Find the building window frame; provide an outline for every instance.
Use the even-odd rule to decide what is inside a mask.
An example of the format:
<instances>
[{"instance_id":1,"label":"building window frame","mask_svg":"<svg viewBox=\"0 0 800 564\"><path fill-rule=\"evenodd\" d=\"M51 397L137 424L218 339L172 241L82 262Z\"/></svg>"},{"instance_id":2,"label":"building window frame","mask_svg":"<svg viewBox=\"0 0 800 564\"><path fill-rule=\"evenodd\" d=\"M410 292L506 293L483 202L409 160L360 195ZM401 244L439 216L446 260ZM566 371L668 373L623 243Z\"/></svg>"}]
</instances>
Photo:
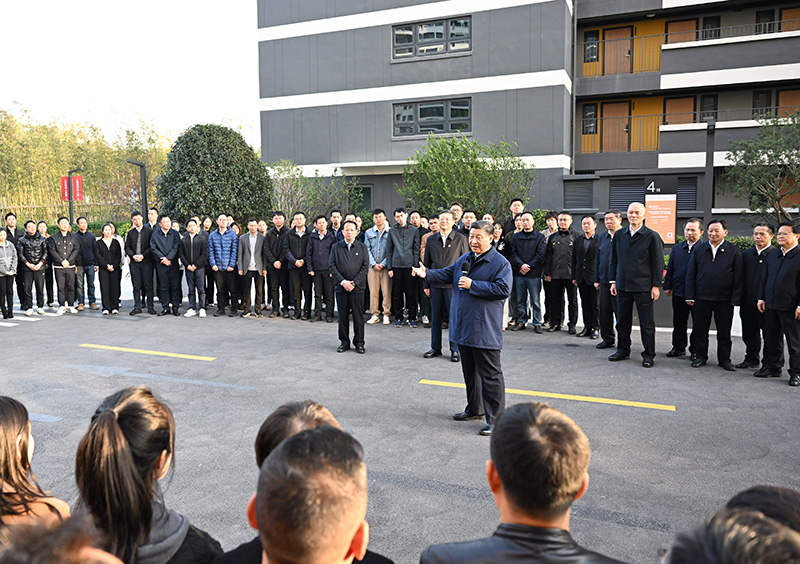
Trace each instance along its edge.
<instances>
[{"instance_id":1,"label":"building window frame","mask_svg":"<svg viewBox=\"0 0 800 564\"><path fill-rule=\"evenodd\" d=\"M599 61L599 56L600 30L588 30L584 32L584 63L593 63Z\"/></svg>"},{"instance_id":2,"label":"building window frame","mask_svg":"<svg viewBox=\"0 0 800 564\"><path fill-rule=\"evenodd\" d=\"M775 16L775 9L768 9L766 10L760 10L755 12L755 31L756 35L774 33L776 25Z\"/></svg>"},{"instance_id":3,"label":"building window frame","mask_svg":"<svg viewBox=\"0 0 800 564\"><path fill-rule=\"evenodd\" d=\"M757 90L753 92L753 102L752 106L753 112L754 119L763 119L769 114L773 114L772 94L772 90ZM762 100L758 98L763 97Z\"/></svg>"},{"instance_id":4,"label":"building window frame","mask_svg":"<svg viewBox=\"0 0 800 564\"><path fill-rule=\"evenodd\" d=\"M702 123L706 122L710 119L715 119L716 121L718 110L718 94L701 94L699 102L698 122Z\"/></svg>"},{"instance_id":5,"label":"building window frame","mask_svg":"<svg viewBox=\"0 0 800 564\"><path fill-rule=\"evenodd\" d=\"M460 16L443 19L409 23L392 26L391 36L392 48L392 61L398 61L423 59L438 55L451 55L472 53L472 16Z\"/></svg>"},{"instance_id":6,"label":"building window frame","mask_svg":"<svg viewBox=\"0 0 800 564\"><path fill-rule=\"evenodd\" d=\"M598 103L584 103L582 109L582 135L596 135L598 132Z\"/></svg>"},{"instance_id":7,"label":"building window frame","mask_svg":"<svg viewBox=\"0 0 800 564\"><path fill-rule=\"evenodd\" d=\"M713 16L706 16L702 17L701 40L718 39L721 35L721 16L717 15Z\"/></svg>"},{"instance_id":8,"label":"building window frame","mask_svg":"<svg viewBox=\"0 0 800 564\"><path fill-rule=\"evenodd\" d=\"M472 133L472 100L469 96L449 99L441 99L396 103L392 105L393 138L404 138L416 136L426 136L431 133L435 135L441 135L457 133Z\"/></svg>"}]
</instances>

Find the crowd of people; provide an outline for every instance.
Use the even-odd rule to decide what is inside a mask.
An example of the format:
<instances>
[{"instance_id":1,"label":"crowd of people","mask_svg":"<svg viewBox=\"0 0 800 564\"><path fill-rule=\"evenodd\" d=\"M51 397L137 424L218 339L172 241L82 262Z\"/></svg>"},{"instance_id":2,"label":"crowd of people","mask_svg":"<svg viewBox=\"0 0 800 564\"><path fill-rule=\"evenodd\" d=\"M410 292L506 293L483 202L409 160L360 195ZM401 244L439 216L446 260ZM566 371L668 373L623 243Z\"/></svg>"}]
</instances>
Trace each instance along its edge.
<instances>
[{"instance_id":1,"label":"crowd of people","mask_svg":"<svg viewBox=\"0 0 800 564\"><path fill-rule=\"evenodd\" d=\"M450 267L470 253L469 234L479 222L491 231L492 246L512 265L513 283L505 308L503 327L515 332L531 328L536 333L565 331L574 336L597 340L597 349L617 349L608 359L616 362L630 358L633 306L637 307L642 339L642 366L653 367L655 355L655 324L653 304L663 288L673 307L672 347L666 357L688 357L693 368L705 367L709 357L709 334L712 318L717 330L717 364L726 371L754 368L757 378L780 377L784 363L784 336L788 346L790 386L800 386L800 251L796 249L800 227L787 221L777 228L761 222L753 230L754 246L743 252L726 240L727 226L724 219L688 219L684 225L685 240L671 249L665 278L662 237L645 225L645 206L633 202L626 211L627 227L623 227L623 211L612 209L603 214L604 232L598 232L594 215L582 216L578 233L569 212L548 212L541 227L521 199L514 199L504 220L452 204L448 210L426 216L416 210L394 209L392 227L384 209L373 210L373 226L363 231L359 215L338 211L308 219L303 212L275 212L270 220L250 218L243 231L228 214L189 218L182 234L179 222L150 208L147 221L136 211L125 240L117 235L114 223L105 224L101 238L87 231L87 219L78 217L76 234L65 217L58 219L58 232L48 237L45 222L25 221L25 230L18 229L16 215L8 212L0 238L0 290L3 318L13 318L14 286L24 315L45 314L44 306L53 307L57 285L57 315L98 308L95 292L95 272L99 280L103 314L119 314L122 268L129 267L134 300L130 314L181 315L184 276L188 290L186 317L205 317L213 308L215 316L276 317L333 323L335 309L352 312L354 337L350 339L347 316L339 315L340 353L352 348L365 353L364 323L431 328L431 346L424 357L442 356L442 330L449 327L453 288L449 280L426 280L413 271L419 267L436 270ZM735 366L731 358L734 307L739 305L746 356ZM457 339L450 338L450 360L460 361ZM344 225L352 222L355 242L346 240ZM579 302L584 326L577 330ZM348 253L333 252L338 242ZM691 337L687 337L688 318L692 319ZM154 309L157 295L162 311Z\"/></svg>"},{"instance_id":2,"label":"crowd of people","mask_svg":"<svg viewBox=\"0 0 800 564\"><path fill-rule=\"evenodd\" d=\"M256 490L247 505L247 517L256 537L225 554L218 540L192 524L189 517L168 507L158 484L173 468L176 422L170 408L145 387L130 387L106 397L93 414L75 455L75 476L79 498L74 508L44 492L31 469L34 445L28 413L22 402L0 395L0 564L83 564L100 563L151 564L214 563L258 564L349 563L391 564L391 559L369 550L367 471L363 446L343 429L330 411L314 401L292 402L280 406L266 418L255 437L255 460L260 470ZM514 404L499 416L491 442L485 475L499 514L499 524L491 538L433 545L421 552L420 564L519 562L606 564L621 562L577 544L570 534L571 505L586 493L591 449L585 432L565 414L543 403ZM756 486L740 493L693 531L679 534L663 560L669 564L750 562L762 564L783 564L800 561L800 493L786 488Z\"/></svg>"}]
</instances>

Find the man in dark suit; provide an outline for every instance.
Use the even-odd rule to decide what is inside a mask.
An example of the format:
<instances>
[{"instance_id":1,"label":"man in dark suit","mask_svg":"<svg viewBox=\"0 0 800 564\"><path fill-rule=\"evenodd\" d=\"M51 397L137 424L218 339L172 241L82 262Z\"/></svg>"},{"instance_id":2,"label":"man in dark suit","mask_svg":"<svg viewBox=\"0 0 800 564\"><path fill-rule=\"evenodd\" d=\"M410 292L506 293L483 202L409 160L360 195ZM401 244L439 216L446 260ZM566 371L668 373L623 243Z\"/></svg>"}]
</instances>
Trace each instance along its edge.
<instances>
[{"instance_id":1,"label":"man in dark suit","mask_svg":"<svg viewBox=\"0 0 800 564\"><path fill-rule=\"evenodd\" d=\"M589 480L590 444L584 432L568 417L554 408L544 404L531 402L512 405L499 417L490 445L490 459L486 464L487 480L499 512L500 524L491 537L473 541L433 545L424 550L420 558L420 564L452 564L529 563L552 564L566 563L579 564L611 564L619 562L586 549L576 543L569 533L571 505L585 493Z\"/></svg>"},{"instance_id":2,"label":"man in dark suit","mask_svg":"<svg viewBox=\"0 0 800 564\"><path fill-rule=\"evenodd\" d=\"M356 240L358 228L355 222L347 220L343 225L342 230L344 241L335 244L331 250L329 261L329 269L333 279L339 315L338 320L338 334L340 342L337 352L344 352L350 348L349 325L349 320L351 313L353 318L353 344L357 353L365 354L365 346L364 293L366 288L367 273L369 269L369 253L365 244Z\"/></svg>"},{"instance_id":3,"label":"man in dark suit","mask_svg":"<svg viewBox=\"0 0 800 564\"><path fill-rule=\"evenodd\" d=\"M178 265L180 238L178 231L172 229L172 222L168 216L163 216L160 220L160 228L151 234L150 243L151 249L156 265L158 284L158 292L162 310L158 315L163 316L170 313L170 304L172 304L171 313L176 316L180 315L179 309L180 305L180 273Z\"/></svg>"},{"instance_id":4,"label":"man in dark suit","mask_svg":"<svg viewBox=\"0 0 800 564\"><path fill-rule=\"evenodd\" d=\"M598 298L598 291L594 285L594 273L597 244L596 229L597 223L593 216L587 215L582 218L581 224L584 236L576 239L573 255L573 284L578 288L580 296L584 327L577 337L588 337L593 340L598 338L599 319Z\"/></svg>"},{"instance_id":5,"label":"man in dark suit","mask_svg":"<svg viewBox=\"0 0 800 564\"><path fill-rule=\"evenodd\" d=\"M703 244L691 255L686 278L686 303L694 307L693 322L693 329L690 337L694 353L693 368L705 366L708 357L709 333L712 315L717 329L717 355L719 366L728 371L736 371L730 360L731 348L731 330L733 319L734 306L738 306L741 302L743 284L741 251L731 243L724 240L728 233L726 221L722 219L712 219L708 225L708 242Z\"/></svg>"},{"instance_id":6,"label":"man in dark suit","mask_svg":"<svg viewBox=\"0 0 800 564\"><path fill-rule=\"evenodd\" d=\"M610 271L611 249L614 236L621 228L621 211L617 209L610 209L604 215L604 221L607 231L599 236L596 249L595 272L595 287L598 291L599 324L600 336L602 340L595 348L602 349L615 347L614 319L617 314L617 301L616 296L611 296Z\"/></svg>"},{"instance_id":7,"label":"man in dark suit","mask_svg":"<svg viewBox=\"0 0 800 564\"><path fill-rule=\"evenodd\" d=\"M451 211L443 211L439 216L439 230L427 239L423 263L426 268L437 269L445 268L451 265L461 256L469 251L467 238L453 229L454 217ZM430 297L431 309L431 347L429 351L423 354L423 358L431 358L442 355L442 336L443 322L449 318L453 287L449 280L432 284L425 278L424 283L425 293ZM458 344L450 340L451 361L459 362Z\"/></svg>"},{"instance_id":8,"label":"man in dark suit","mask_svg":"<svg viewBox=\"0 0 800 564\"><path fill-rule=\"evenodd\" d=\"M269 285L271 292L270 301L272 305L272 311L268 317L273 318L278 317L281 306L281 298L283 303L282 310L283 318L289 318L289 308L291 301L289 289L289 276L288 265L284 250L284 240L289 231L285 224L285 214L281 211L275 211L273 215L273 227L267 232L264 248L264 262L268 272Z\"/></svg>"},{"instance_id":9,"label":"man in dark suit","mask_svg":"<svg viewBox=\"0 0 800 564\"><path fill-rule=\"evenodd\" d=\"M551 322L547 332L561 331L563 319L563 297L565 290L567 295L568 315L568 332L573 335L577 333L575 327L577 322L578 310L577 291L572 282L574 278L572 270L574 247L574 242L578 236L571 229L573 218L569 212L563 211L558 214L558 231L550 235L547 240L547 247L544 271L545 280L550 283L551 303Z\"/></svg>"},{"instance_id":10,"label":"man in dark suit","mask_svg":"<svg viewBox=\"0 0 800 564\"><path fill-rule=\"evenodd\" d=\"M331 250L336 241L336 235L328 228L327 217L319 214L315 219L314 224L316 229L310 234L305 257L305 266L312 279L314 291L314 302L315 312L310 322L322 321L322 307L324 302L326 322L333 323L334 297L334 291L333 282L329 268Z\"/></svg>"},{"instance_id":11,"label":"man in dark suit","mask_svg":"<svg viewBox=\"0 0 800 564\"><path fill-rule=\"evenodd\" d=\"M672 247L664 281L664 290L667 296L672 298L673 319L672 348L665 356L672 358L684 356L687 346L687 337L688 319L693 310L686 302L686 275L692 252L701 246L695 246L702 237L704 225L702 219L692 218L685 222L684 229L685 240ZM695 358L693 346L688 346L693 362Z\"/></svg>"},{"instance_id":12,"label":"man in dark suit","mask_svg":"<svg viewBox=\"0 0 800 564\"><path fill-rule=\"evenodd\" d=\"M132 226L126 235L125 242L125 252L130 260L130 274L133 287L134 306L129 315L136 315L142 312L143 307L147 307L148 313L155 314L154 303L153 274L154 268L150 243L152 232L149 227L143 224L143 215L137 211L132 213Z\"/></svg>"},{"instance_id":13,"label":"man in dark suit","mask_svg":"<svg viewBox=\"0 0 800 564\"><path fill-rule=\"evenodd\" d=\"M237 257L239 276L243 277L243 306L242 317L262 317L261 306L264 296L264 277L266 270L263 263L263 250L265 238L258 230L258 221L254 218L250 218L247 224L248 232L240 236ZM251 294L251 288L255 284L255 297L252 309L250 304Z\"/></svg>"},{"instance_id":14,"label":"man in dark suit","mask_svg":"<svg viewBox=\"0 0 800 564\"><path fill-rule=\"evenodd\" d=\"M610 362L624 360L630 357L633 305L636 304L640 324L641 336L644 349L642 353L642 367L649 368L654 366L655 346L655 326L653 304L659 297L664 262L663 243L659 234L644 225L645 213L645 206L637 201L629 205L627 212L629 226L616 235L613 240L610 271L614 278L611 282L611 294L618 296L618 317L617 328L618 340L617 351L609 357Z\"/></svg>"},{"instance_id":15,"label":"man in dark suit","mask_svg":"<svg viewBox=\"0 0 800 564\"><path fill-rule=\"evenodd\" d=\"M535 333L541 334L543 325L540 297L543 271L547 247L547 242L544 235L535 230L534 218L531 212L522 212L523 230L511 236L511 261L514 273L514 285L516 293L516 312L510 311L510 316L516 319L516 323L510 324L509 329L513 331L525 330L529 311L528 305L529 299L532 312L532 322Z\"/></svg>"},{"instance_id":16,"label":"man in dark suit","mask_svg":"<svg viewBox=\"0 0 800 564\"><path fill-rule=\"evenodd\" d=\"M186 224L187 230L182 239L179 251L180 259L184 266L188 290L189 309L183 316L190 317L197 315L202 318L206 318L205 269L208 262L208 237L200 233L201 229L198 220L193 218L188 220Z\"/></svg>"},{"instance_id":17,"label":"man in dark suit","mask_svg":"<svg viewBox=\"0 0 800 564\"><path fill-rule=\"evenodd\" d=\"M762 277L758 297L758 308L765 316L763 367L753 375L757 377L780 377L784 362L783 347L784 336L786 337L789 359L790 386L800 386L800 248L797 243L800 238L800 226L791 222L782 222L778 229L777 238L780 248L767 257L765 273Z\"/></svg>"},{"instance_id":18,"label":"man in dark suit","mask_svg":"<svg viewBox=\"0 0 800 564\"><path fill-rule=\"evenodd\" d=\"M753 231L754 246L742 252L744 285L740 313L742 332L742 338L746 348L745 358L740 364L736 365L736 369L758 368L760 364L760 356L762 344L762 336L764 328L764 315L757 309L758 291L761 279L765 270L767 256L776 249L771 244L774 231L773 225L762 222L755 225Z\"/></svg>"}]
</instances>

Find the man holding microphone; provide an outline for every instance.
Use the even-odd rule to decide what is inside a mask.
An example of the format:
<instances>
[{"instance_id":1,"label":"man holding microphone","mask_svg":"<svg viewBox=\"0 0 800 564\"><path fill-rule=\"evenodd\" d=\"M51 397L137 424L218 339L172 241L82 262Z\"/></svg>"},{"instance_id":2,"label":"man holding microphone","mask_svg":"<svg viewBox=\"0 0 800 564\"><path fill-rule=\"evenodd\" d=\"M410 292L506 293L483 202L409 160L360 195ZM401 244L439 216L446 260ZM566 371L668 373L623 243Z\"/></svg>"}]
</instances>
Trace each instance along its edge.
<instances>
[{"instance_id":1,"label":"man holding microphone","mask_svg":"<svg viewBox=\"0 0 800 564\"><path fill-rule=\"evenodd\" d=\"M453 283L454 288L450 312L449 335L450 341L458 345L466 388L468 402L464 411L453 416L456 421L485 418L486 424L478 433L486 436L491 435L495 420L505 407L505 394L504 381L500 360L502 341L503 301L509 297L513 278L511 264L492 246L493 228L491 222L479 221L470 226L469 237L470 252L463 254L451 265L442 269L426 269L423 264L413 270L413 275L426 278L429 284Z\"/></svg>"}]
</instances>

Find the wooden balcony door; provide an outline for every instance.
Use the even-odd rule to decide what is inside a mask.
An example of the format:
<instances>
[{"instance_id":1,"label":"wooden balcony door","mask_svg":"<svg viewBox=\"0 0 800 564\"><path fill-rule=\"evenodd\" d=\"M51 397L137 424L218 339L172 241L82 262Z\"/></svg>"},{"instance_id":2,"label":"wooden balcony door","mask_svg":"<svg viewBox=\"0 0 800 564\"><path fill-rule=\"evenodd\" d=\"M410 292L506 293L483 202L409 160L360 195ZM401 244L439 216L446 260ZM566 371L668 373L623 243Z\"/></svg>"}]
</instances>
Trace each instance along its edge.
<instances>
[{"instance_id":1,"label":"wooden balcony door","mask_svg":"<svg viewBox=\"0 0 800 564\"><path fill-rule=\"evenodd\" d=\"M778 116L785 117L794 113L800 111L800 90L787 90L778 92Z\"/></svg>"},{"instance_id":2,"label":"wooden balcony door","mask_svg":"<svg viewBox=\"0 0 800 564\"><path fill-rule=\"evenodd\" d=\"M800 8L787 8L780 11L780 31L783 32L800 30L800 22L792 20L800 20Z\"/></svg>"},{"instance_id":3,"label":"wooden balcony door","mask_svg":"<svg viewBox=\"0 0 800 564\"><path fill-rule=\"evenodd\" d=\"M628 73L632 73L633 53L633 38L633 27L622 27L624 28L608 29L604 31L603 52L603 75L612 75Z\"/></svg>"},{"instance_id":4,"label":"wooden balcony door","mask_svg":"<svg viewBox=\"0 0 800 564\"><path fill-rule=\"evenodd\" d=\"M630 124L631 120L630 113L631 102L614 102L602 104L602 152L626 152L630 150Z\"/></svg>"},{"instance_id":5,"label":"wooden balcony door","mask_svg":"<svg viewBox=\"0 0 800 564\"><path fill-rule=\"evenodd\" d=\"M666 28L667 38L666 42L670 44L675 43L679 43L693 41L697 41L697 20L686 20L682 21L678 21L668 22Z\"/></svg>"},{"instance_id":6,"label":"wooden balcony door","mask_svg":"<svg viewBox=\"0 0 800 564\"><path fill-rule=\"evenodd\" d=\"M676 124L694 123L695 101L695 97L688 97L686 98L674 98L665 100L665 110L664 125Z\"/></svg>"}]
</instances>

